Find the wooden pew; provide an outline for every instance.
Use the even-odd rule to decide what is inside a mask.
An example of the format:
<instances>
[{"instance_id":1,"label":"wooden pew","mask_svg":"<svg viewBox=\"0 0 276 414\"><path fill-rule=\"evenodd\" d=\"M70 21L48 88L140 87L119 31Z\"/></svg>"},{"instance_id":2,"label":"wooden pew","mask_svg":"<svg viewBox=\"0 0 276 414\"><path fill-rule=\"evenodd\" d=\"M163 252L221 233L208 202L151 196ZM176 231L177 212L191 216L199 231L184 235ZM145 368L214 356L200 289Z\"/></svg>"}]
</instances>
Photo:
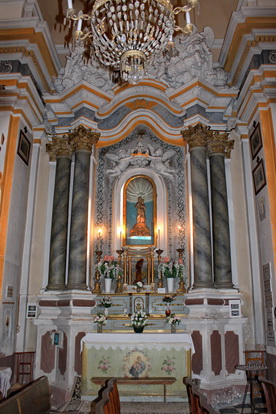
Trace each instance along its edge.
<instances>
[{"instance_id":1,"label":"wooden pew","mask_svg":"<svg viewBox=\"0 0 276 414\"><path fill-rule=\"evenodd\" d=\"M116 377L117 381L117 384L134 385L153 385L151 384L158 385L163 385L164 389L164 402L166 402L166 386L172 384L176 381L176 377L150 377L134 378ZM92 376L91 381L96 384L103 385L107 379L106 377L93 377Z\"/></svg>"},{"instance_id":2,"label":"wooden pew","mask_svg":"<svg viewBox=\"0 0 276 414\"><path fill-rule=\"evenodd\" d=\"M21 388L10 396L0 402L0 414L45 414L49 412L50 408L50 396L49 385L47 377L43 376L27 384Z\"/></svg>"},{"instance_id":3,"label":"wooden pew","mask_svg":"<svg viewBox=\"0 0 276 414\"><path fill-rule=\"evenodd\" d=\"M184 378L184 382L186 386L190 408L190 413L193 414L219 414L212 406L208 404L207 399L196 384L191 378Z\"/></svg>"},{"instance_id":4,"label":"wooden pew","mask_svg":"<svg viewBox=\"0 0 276 414\"><path fill-rule=\"evenodd\" d=\"M267 409L267 413L270 414L275 414L276 412L276 386L273 382L269 381L263 377L261 376L260 375L259 380L260 382L263 390L266 402Z\"/></svg>"},{"instance_id":5,"label":"wooden pew","mask_svg":"<svg viewBox=\"0 0 276 414\"><path fill-rule=\"evenodd\" d=\"M95 406L95 414L120 414L120 403L118 390L117 386L117 382L116 378L112 378L109 380L107 380L105 385L99 392L99 398Z\"/></svg>"}]
</instances>

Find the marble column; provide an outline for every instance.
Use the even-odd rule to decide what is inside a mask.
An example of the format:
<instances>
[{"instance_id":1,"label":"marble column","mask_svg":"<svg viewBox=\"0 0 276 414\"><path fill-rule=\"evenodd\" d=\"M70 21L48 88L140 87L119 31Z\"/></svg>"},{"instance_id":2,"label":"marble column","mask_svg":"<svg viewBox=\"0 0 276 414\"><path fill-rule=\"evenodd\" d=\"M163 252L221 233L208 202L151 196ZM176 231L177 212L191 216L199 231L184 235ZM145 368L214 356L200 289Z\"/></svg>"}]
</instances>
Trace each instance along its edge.
<instances>
[{"instance_id":1,"label":"marble column","mask_svg":"<svg viewBox=\"0 0 276 414\"><path fill-rule=\"evenodd\" d=\"M73 145L75 153L75 164L74 175L73 194L71 220L69 258L69 268L67 289L87 290L86 278L87 256L88 210L90 158L93 145L99 140L99 134L80 126L68 134L69 138L69 142Z\"/></svg>"},{"instance_id":2,"label":"marble column","mask_svg":"<svg viewBox=\"0 0 276 414\"><path fill-rule=\"evenodd\" d=\"M59 137L54 136L52 142L46 145L46 150L50 156L50 161L56 160L56 170L54 194L52 219L50 251L49 276L47 290L65 290L66 261L67 239L68 217L69 194L70 180L70 174L72 151L72 147L68 142L67 136Z\"/></svg>"},{"instance_id":3,"label":"marble column","mask_svg":"<svg viewBox=\"0 0 276 414\"><path fill-rule=\"evenodd\" d=\"M213 132L212 136L208 141L208 147L210 162L211 191L212 209L213 248L214 282L216 288L232 288L231 262L230 241L228 207L225 166L225 156L228 155L233 147L234 141L228 141L228 134L225 133Z\"/></svg>"},{"instance_id":4,"label":"marble column","mask_svg":"<svg viewBox=\"0 0 276 414\"><path fill-rule=\"evenodd\" d=\"M189 145L189 149L191 160L191 175L192 197L193 231L194 268L194 288L213 288L212 275L212 265L211 246L210 223L209 202L208 191L207 166L206 160L207 152L207 144L208 138L211 134L208 127L198 124L193 127L189 127L188 130L182 131L183 138Z\"/></svg>"}]
</instances>

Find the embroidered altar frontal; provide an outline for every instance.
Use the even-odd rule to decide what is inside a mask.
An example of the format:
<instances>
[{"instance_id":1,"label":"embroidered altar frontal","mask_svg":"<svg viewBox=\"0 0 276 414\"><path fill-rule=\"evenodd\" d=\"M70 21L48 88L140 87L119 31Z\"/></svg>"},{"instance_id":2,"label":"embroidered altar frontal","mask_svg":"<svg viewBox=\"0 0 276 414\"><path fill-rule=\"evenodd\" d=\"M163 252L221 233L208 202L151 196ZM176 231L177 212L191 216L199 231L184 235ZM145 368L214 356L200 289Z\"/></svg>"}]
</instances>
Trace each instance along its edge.
<instances>
[{"instance_id":1,"label":"embroidered altar frontal","mask_svg":"<svg viewBox=\"0 0 276 414\"><path fill-rule=\"evenodd\" d=\"M173 334L145 334L114 334L104 333L102 334L89 334L84 337L82 343L82 360L83 364L82 377L82 395L94 397L98 394L99 386L91 381L91 377L122 377L130 378L163 377L176 377L176 383L167 386L167 395L173 397L186 397L186 389L183 383L183 377L191 375L191 354L194 350L190 334L185 333ZM134 396L163 397L164 389L162 385L138 384L135 383L130 385L120 384L119 389L120 396Z\"/></svg>"}]
</instances>

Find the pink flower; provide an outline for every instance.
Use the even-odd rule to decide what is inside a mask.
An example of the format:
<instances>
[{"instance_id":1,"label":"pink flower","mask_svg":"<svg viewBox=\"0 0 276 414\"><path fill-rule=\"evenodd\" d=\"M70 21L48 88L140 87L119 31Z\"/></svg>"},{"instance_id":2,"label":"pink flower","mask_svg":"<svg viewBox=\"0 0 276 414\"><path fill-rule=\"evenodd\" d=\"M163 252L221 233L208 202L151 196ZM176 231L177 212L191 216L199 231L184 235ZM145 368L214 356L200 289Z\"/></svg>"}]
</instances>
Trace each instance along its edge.
<instances>
[{"instance_id":1,"label":"pink flower","mask_svg":"<svg viewBox=\"0 0 276 414\"><path fill-rule=\"evenodd\" d=\"M180 257L179 262L179 264L183 264L183 261Z\"/></svg>"},{"instance_id":2,"label":"pink flower","mask_svg":"<svg viewBox=\"0 0 276 414\"><path fill-rule=\"evenodd\" d=\"M109 260L108 258L109 261L114 261L114 256L109 256Z\"/></svg>"},{"instance_id":3,"label":"pink flower","mask_svg":"<svg viewBox=\"0 0 276 414\"><path fill-rule=\"evenodd\" d=\"M105 255L103 259L105 261L109 261L110 259L111 258L107 255Z\"/></svg>"},{"instance_id":4,"label":"pink flower","mask_svg":"<svg viewBox=\"0 0 276 414\"><path fill-rule=\"evenodd\" d=\"M167 263L171 260L167 257L165 257L161 260L165 263Z\"/></svg>"}]
</instances>

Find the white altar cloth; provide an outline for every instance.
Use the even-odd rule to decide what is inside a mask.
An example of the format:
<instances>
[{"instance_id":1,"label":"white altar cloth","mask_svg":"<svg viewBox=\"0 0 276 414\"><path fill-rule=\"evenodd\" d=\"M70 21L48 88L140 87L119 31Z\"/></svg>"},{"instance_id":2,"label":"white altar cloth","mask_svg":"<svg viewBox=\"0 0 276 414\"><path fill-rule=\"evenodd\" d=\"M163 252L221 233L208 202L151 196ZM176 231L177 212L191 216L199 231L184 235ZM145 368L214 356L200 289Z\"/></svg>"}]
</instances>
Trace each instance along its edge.
<instances>
[{"instance_id":1,"label":"white altar cloth","mask_svg":"<svg viewBox=\"0 0 276 414\"><path fill-rule=\"evenodd\" d=\"M7 396L7 393L10 387L10 380L12 373L12 371L10 367L0 367L0 390L4 398L8 397Z\"/></svg>"},{"instance_id":2,"label":"white altar cloth","mask_svg":"<svg viewBox=\"0 0 276 414\"><path fill-rule=\"evenodd\" d=\"M84 345L88 349L93 347L97 349L102 348L106 350L119 348L123 350L134 346L138 349L154 349L159 350L164 349L168 350L172 349L179 350L183 349L187 351L191 350L192 354L195 352L192 338L190 333L138 333L140 334L132 333L88 333L81 339L81 351Z\"/></svg>"}]
</instances>

